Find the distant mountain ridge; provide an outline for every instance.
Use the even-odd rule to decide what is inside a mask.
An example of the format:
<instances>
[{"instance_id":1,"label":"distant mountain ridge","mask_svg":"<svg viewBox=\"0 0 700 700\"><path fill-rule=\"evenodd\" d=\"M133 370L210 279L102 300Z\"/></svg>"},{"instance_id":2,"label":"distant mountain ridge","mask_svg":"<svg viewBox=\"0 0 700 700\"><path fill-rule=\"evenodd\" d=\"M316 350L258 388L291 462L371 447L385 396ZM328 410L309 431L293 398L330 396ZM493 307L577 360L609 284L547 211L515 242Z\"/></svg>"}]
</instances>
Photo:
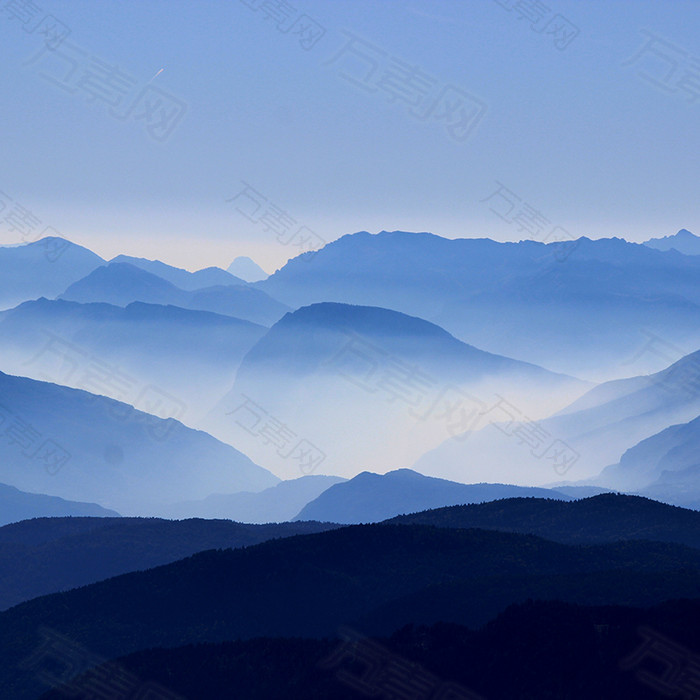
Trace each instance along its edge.
<instances>
[{"instance_id":1,"label":"distant mountain ridge","mask_svg":"<svg viewBox=\"0 0 700 700\"><path fill-rule=\"evenodd\" d=\"M35 242L15 247L0 247L0 310L11 308L23 302L41 297L54 297L63 292L68 286L87 275L105 263L102 258L85 248L58 237L48 237Z\"/></svg>"},{"instance_id":2,"label":"distant mountain ridge","mask_svg":"<svg viewBox=\"0 0 700 700\"><path fill-rule=\"evenodd\" d=\"M331 521L346 524L356 524L382 521L400 514L423 511L433 508L468 503L478 503L506 498L526 497L552 498L567 501L569 497L555 490L514 486L503 484L463 484L424 476L410 469L401 469L381 475L364 471L348 481L332 486L304 507L293 520Z\"/></svg>"},{"instance_id":3,"label":"distant mountain ridge","mask_svg":"<svg viewBox=\"0 0 700 700\"><path fill-rule=\"evenodd\" d=\"M162 509L156 514L162 517L175 518L225 518L252 524L275 523L293 520L304 506L334 485L346 481L340 477L321 475L308 475L281 482L272 487L256 493L244 492L229 494L213 494L200 501L184 501Z\"/></svg>"},{"instance_id":4,"label":"distant mountain ridge","mask_svg":"<svg viewBox=\"0 0 700 700\"><path fill-rule=\"evenodd\" d=\"M181 289L188 291L194 291L198 289L215 286L236 286L245 285L246 281L229 272L216 267L205 268L194 272L174 267L157 260L150 260L124 255L120 255L112 259L108 263L123 263L130 264L165 279Z\"/></svg>"},{"instance_id":5,"label":"distant mountain ridge","mask_svg":"<svg viewBox=\"0 0 700 700\"><path fill-rule=\"evenodd\" d=\"M682 229L676 234L659 238L652 238L644 242L644 245L659 250L674 250L687 255L700 255L700 237L696 236L686 229Z\"/></svg>"},{"instance_id":6,"label":"distant mountain ridge","mask_svg":"<svg viewBox=\"0 0 700 700\"><path fill-rule=\"evenodd\" d=\"M139 400L147 386L154 387L170 396L170 401L180 409L172 415L191 426L220 399L232 384L239 364L245 354L266 331L265 327L229 316L175 307L134 302L124 307L103 303L81 303L41 298L0 313L0 353L5 371L99 393L149 411L147 403ZM101 375L112 373L118 376L118 381L95 377L95 367L102 367Z\"/></svg>"},{"instance_id":7,"label":"distant mountain ridge","mask_svg":"<svg viewBox=\"0 0 700 700\"><path fill-rule=\"evenodd\" d=\"M636 491L665 502L687 507L700 508L700 416L684 424L673 425L652 436L645 439L629 449L624 453L617 464L608 467L596 478L602 485L615 486Z\"/></svg>"},{"instance_id":8,"label":"distant mountain ridge","mask_svg":"<svg viewBox=\"0 0 700 700\"><path fill-rule=\"evenodd\" d=\"M678 346L700 347L700 290L697 284L700 260L674 251L664 252L620 239L589 239L547 244L526 240L516 243L500 243L487 239L446 239L429 233L384 232L374 235L367 232L346 235L325 246L309 261L296 258L255 286L295 307L322 302L335 302L383 307L423 318L442 327L461 340L491 352L517 358L583 378L608 379L619 375L619 364L638 350L637 332L644 327ZM639 359L638 373L658 370L662 366L652 354Z\"/></svg>"},{"instance_id":9,"label":"distant mountain ridge","mask_svg":"<svg viewBox=\"0 0 700 700\"><path fill-rule=\"evenodd\" d=\"M0 527L12 523L32 518L77 516L84 517L118 517L119 513L102 507L94 503L78 502L37 493L29 493L5 484L0 484Z\"/></svg>"},{"instance_id":10,"label":"distant mountain ridge","mask_svg":"<svg viewBox=\"0 0 700 700\"><path fill-rule=\"evenodd\" d=\"M128 263L118 262L99 267L85 277L70 285L58 298L82 303L101 302L122 306L138 301L154 304L178 306L182 308L207 311L235 317L263 325L270 325L283 316L290 308L244 283L213 286L186 291L157 275Z\"/></svg>"},{"instance_id":11,"label":"distant mountain ridge","mask_svg":"<svg viewBox=\"0 0 700 700\"><path fill-rule=\"evenodd\" d=\"M154 507L190 498L203 498L211 493L262 490L277 483L277 478L236 450L205 433L188 428L172 418L166 420L136 410L129 405L79 390L0 373L0 422L4 430L0 442L0 482L28 491L96 503L126 515L149 514ZM158 411L165 397L153 392L149 400Z\"/></svg>"},{"instance_id":12,"label":"distant mountain ridge","mask_svg":"<svg viewBox=\"0 0 700 700\"><path fill-rule=\"evenodd\" d=\"M625 451L647 438L672 425L689 421L700 415L700 391L695 390L693 378L700 368L700 350L682 358L657 373L607 382L595 387L561 411L532 425L526 432L523 416L516 416L522 424L509 423L509 414L515 416L513 409L506 406L493 413L493 424L487 424L461 441L449 440L421 457L413 465L422 473L449 478L462 473L470 481L492 478L520 484L519 474L525 483L547 484L557 480L557 474L573 481L635 491L645 485L630 472L625 480L601 480L598 476L603 469L619 461ZM572 456L569 469L555 471L548 462L542 449L554 440ZM512 463L518 465L517 471L511 468Z\"/></svg>"},{"instance_id":13,"label":"distant mountain ridge","mask_svg":"<svg viewBox=\"0 0 700 700\"><path fill-rule=\"evenodd\" d=\"M268 420L283 424L327 458L307 467L338 475L354 476L360 464L373 471L385 471L412 463L430 447L466 431L479 414L498 401L498 394L538 415L551 413L582 394L589 385L569 376L557 374L528 363L488 353L459 341L441 328L425 320L386 309L327 302L316 304L288 313L253 346L240 364L233 387L201 425L220 439L238 445L254 459L285 479L298 475L298 467L281 444L270 450L269 441L254 434L252 413L270 415Z\"/></svg>"}]
</instances>

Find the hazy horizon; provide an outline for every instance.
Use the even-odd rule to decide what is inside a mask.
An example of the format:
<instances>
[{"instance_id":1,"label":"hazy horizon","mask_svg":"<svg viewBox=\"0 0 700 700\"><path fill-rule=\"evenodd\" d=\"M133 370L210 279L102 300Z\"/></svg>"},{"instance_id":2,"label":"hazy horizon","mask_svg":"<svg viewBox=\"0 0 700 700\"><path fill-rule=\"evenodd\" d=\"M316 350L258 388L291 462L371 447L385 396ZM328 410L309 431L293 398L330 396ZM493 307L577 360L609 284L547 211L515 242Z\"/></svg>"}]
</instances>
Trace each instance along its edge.
<instances>
[{"instance_id":1,"label":"hazy horizon","mask_svg":"<svg viewBox=\"0 0 700 700\"><path fill-rule=\"evenodd\" d=\"M271 273L292 256L284 242L300 228L312 232L318 245L357 230L431 231L444 237L487 237L503 241L559 235L595 238L617 236L636 242L670 234L668 219L692 231L700 230L694 187L697 109L693 49L700 8L696 2L558 2L550 6L497 2L396 2L304 0L274 11L256 0L201 5L178 1L100 3L99 13L87 0L58 0L38 11L4 9L0 21L6 79L0 93L14 108L5 112L5 176L0 183L2 220L14 206L27 213L22 224L0 226L0 243L13 243L49 228L107 258L123 253L193 269L224 264L244 254ZM444 116L459 100L468 100L469 120L461 131ZM504 217L506 201L490 196L501 184L524 213ZM54 33L51 46L43 45L48 22ZM148 110L163 110L159 122Z\"/></svg>"}]
</instances>

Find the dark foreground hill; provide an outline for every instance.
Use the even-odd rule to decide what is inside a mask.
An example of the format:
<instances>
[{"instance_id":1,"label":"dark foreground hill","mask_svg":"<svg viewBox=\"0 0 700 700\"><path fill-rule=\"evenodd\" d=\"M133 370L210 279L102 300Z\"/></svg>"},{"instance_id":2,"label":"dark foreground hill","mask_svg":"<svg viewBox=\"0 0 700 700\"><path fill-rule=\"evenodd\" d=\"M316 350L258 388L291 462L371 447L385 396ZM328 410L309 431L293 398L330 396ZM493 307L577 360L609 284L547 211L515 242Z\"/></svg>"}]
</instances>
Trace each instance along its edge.
<instances>
[{"instance_id":1,"label":"dark foreground hill","mask_svg":"<svg viewBox=\"0 0 700 700\"><path fill-rule=\"evenodd\" d=\"M316 532L339 527L329 524L303 522L262 525L252 525L223 520L194 519L174 521L151 518L81 518L38 518L17 523L0 529L0 606L0 611L38 596L82 586L128 572L147 569L175 561L200 551L216 548L238 548L260 543L269 539Z\"/></svg>"},{"instance_id":2,"label":"dark foreground hill","mask_svg":"<svg viewBox=\"0 0 700 700\"><path fill-rule=\"evenodd\" d=\"M234 697L243 700L350 700L369 696L387 698L433 698L443 700L511 700L524 698L582 700L657 700L664 671L700 648L700 602L687 600L670 602L648 609L579 606L554 602L527 602L510 608L480 630L442 623L430 626L408 626L383 639L357 637L353 644L345 639L262 639L142 651L119 660L117 664L81 676L71 688L86 688L99 675L114 678L117 672L130 677L133 686L143 688L156 683L168 691L153 697L222 700ZM665 679L667 691L698 680L692 674ZM666 665L638 652L647 638L660 656L666 655ZM42 696L42 700L61 700L67 696L57 689Z\"/></svg>"},{"instance_id":3,"label":"dark foreground hill","mask_svg":"<svg viewBox=\"0 0 700 700\"><path fill-rule=\"evenodd\" d=\"M151 518L73 518L36 518L0 528L0 569L6 572L0 582L0 611L35 597L93 583L113 576L166 564L207 549L250 546L274 538L325 531L341 527L330 523L308 522L283 523L260 526L222 520L193 519L174 521ZM488 503L443 508L397 517L388 522L398 524L416 524L458 529L475 528L536 535L552 541L570 544L588 544L632 540L649 540L680 544L700 549L700 513L659 503L645 498L615 494L606 494L573 502L539 498L510 498Z\"/></svg>"},{"instance_id":4,"label":"dark foreground hill","mask_svg":"<svg viewBox=\"0 0 700 700\"><path fill-rule=\"evenodd\" d=\"M637 542L584 546L563 545L524 535L478 530L455 530L422 526L366 525L277 540L239 550L209 551L151 570L127 574L81 588L28 601L0 614L0 687L17 689L10 698L36 697L41 690L37 676L26 667L26 659L41 642L43 628L48 628L106 659L154 647L170 647L262 637L321 637L333 635L343 624L373 634L388 634L408 623L454 622L478 628L510 605L532 599L556 599L580 604L646 606L675 598L700 598L700 551L673 544Z\"/></svg>"},{"instance_id":5,"label":"dark foreground hill","mask_svg":"<svg viewBox=\"0 0 700 700\"><path fill-rule=\"evenodd\" d=\"M387 522L402 524L418 524L452 528L478 528L535 535L558 542L573 544L599 543L626 540L650 540L682 544L700 549L700 512L665 504L643 497L609 493L571 502L539 498L510 498L486 503L446 507L408 515L398 516Z\"/></svg>"}]
</instances>

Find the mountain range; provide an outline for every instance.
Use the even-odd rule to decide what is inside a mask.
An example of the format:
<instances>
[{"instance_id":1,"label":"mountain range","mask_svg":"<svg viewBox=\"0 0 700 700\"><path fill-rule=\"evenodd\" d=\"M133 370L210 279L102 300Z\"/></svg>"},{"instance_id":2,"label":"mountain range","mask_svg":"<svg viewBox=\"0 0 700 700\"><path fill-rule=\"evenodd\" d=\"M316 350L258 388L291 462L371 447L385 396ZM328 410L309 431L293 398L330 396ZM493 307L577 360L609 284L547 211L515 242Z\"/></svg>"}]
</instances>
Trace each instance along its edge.
<instances>
[{"instance_id":1,"label":"mountain range","mask_svg":"<svg viewBox=\"0 0 700 700\"><path fill-rule=\"evenodd\" d=\"M57 238L0 251L0 333L0 498L8 524L0 528L0 685L8 698L95 697L96 688L129 697L230 697L231 691L250 698L352 698L360 686L343 683L368 644L383 660L392 648L386 672L410 668L411 689L421 679L423 697L649 697L625 661L650 625L692 649L700 646L700 520L700 508L699 257L689 251L695 237L683 230L674 237L637 246L619 239L507 243L394 232L348 235L265 276L249 259L193 272L155 261L121 255L109 261ZM353 658L340 674L328 668L338 660L338 638L351 640Z\"/></svg>"},{"instance_id":2,"label":"mountain range","mask_svg":"<svg viewBox=\"0 0 700 700\"><path fill-rule=\"evenodd\" d=\"M223 444L205 433L188 428L172 418L162 419L155 415L166 398L154 391L146 398L152 405L152 413L141 412L128 405L84 391L0 373L0 481L25 491L96 503L125 515L148 514L152 508L190 498L203 498L212 493L263 489L277 483L278 479L229 445Z\"/></svg>"},{"instance_id":3,"label":"mountain range","mask_svg":"<svg viewBox=\"0 0 700 700\"><path fill-rule=\"evenodd\" d=\"M621 376L621 365L637 355L644 342L643 331L653 333L672 345L693 350L700 347L700 290L697 285L700 258L671 251L661 251L615 238L595 240L586 239L548 244L525 240L518 243L500 243L487 239L445 239L430 233L383 232L375 235L365 232L347 235L329 244L308 260L298 257L255 286L294 307L323 302L336 302L384 307L434 322L461 340L488 351L513 357L585 379L600 381ZM635 358L637 373L660 370L665 363L652 353Z\"/></svg>"},{"instance_id":4,"label":"mountain range","mask_svg":"<svg viewBox=\"0 0 700 700\"><path fill-rule=\"evenodd\" d=\"M699 356L691 351L698 326L687 315L698 302L696 256L615 239L585 240L545 245L531 241L502 245L486 239L449 240L428 234L360 232L328 244L309 261L300 257L254 285L217 267L191 272L161 262L121 255L109 262L60 238L0 250L0 267L21 298L43 289L60 299L37 298L0 314L0 347L5 371L91 391L211 433L281 477L295 479L310 474L354 476L363 469L379 473L414 466L420 473L464 483L498 482L544 486L568 478L567 487L623 488L687 505L698 498L686 459L674 466L672 449L659 472L641 464L635 445L700 415L692 378ZM500 324L509 325L510 349L518 349L517 304L524 305L540 319L527 333L531 349L550 351L558 346L538 336L537 323L555 311L596 330L587 334L616 357L616 375L663 363L658 371L596 385L468 344ZM635 328L640 344L626 359L611 337L623 330L606 326L605 314L627 303L646 305L646 319L674 323L675 332L664 335L652 322ZM217 498L232 499L239 486L186 495L194 512L207 513ZM443 320L448 330L417 316L395 310L398 306ZM564 353L586 377L587 371L574 355L586 344L577 342L578 350ZM697 238L684 229L666 242L689 242ZM451 313L460 314L461 332L450 335ZM371 301L372 306L327 301L337 298ZM66 496L106 504L85 493ZM347 431L348 424L363 436L361 441ZM49 275L29 274L50 265ZM625 315L627 341L634 335ZM478 307L485 325L470 313ZM567 330L563 345L575 340ZM411 278L415 291L401 281ZM22 480L15 486L35 488Z\"/></svg>"},{"instance_id":5,"label":"mountain range","mask_svg":"<svg viewBox=\"0 0 700 700\"><path fill-rule=\"evenodd\" d=\"M209 312L135 302L123 307L102 303L81 303L41 298L0 313L0 351L5 371L87 390L126 402L148 412L148 407L140 398L147 387L156 388L159 393L170 396L170 415L192 425L224 396L233 383L238 366L249 349L263 336L267 329L248 321Z\"/></svg>"},{"instance_id":6,"label":"mountain range","mask_svg":"<svg viewBox=\"0 0 700 700\"><path fill-rule=\"evenodd\" d=\"M674 250L687 255L700 255L700 237L696 236L686 229L682 229L673 235L656 238L652 238L644 242L644 245L659 250Z\"/></svg>"},{"instance_id":7,"label":"mountain range","mask_svg":"<svg viewBox=\"0 0 700 700\"><path fill-rule=\"evenodd\" d=\"M127 264L138 268L164 279L180 289L187 291L195 291L199 289L216 286L245 286L246 281L230 272L216 267L205 268L194 272L171 266L157 260L150 260L124 255L119 255L109 261L109 264Z\"/></svg>"},{"instance_id":8,"label":"mountain range","mask_svg":"<svg viewBox=\"0 0 700 700\"><path fill-rule=\"evenodd\" d=\"M103 518L119 516L117 512L102 507L93 503L77 502L43 494L27 493L7 484L0 484L0 526L25 520L40 517L53 518L70 516L83 517L96 517Z\"/></svg>"},{"instance_id":9,"label":"mountain range","mask_svg":"<svg viewBox=\"0 0 700 700\"><path fill-rule=\"evenodd\" d=\"M126 573L146 569L183 559L203 550L247 547L272 539L324 531L340 527L336 525L305 522L270 525L253 525L213 519L191 519L175 521L152 518L117 518L104 516L92 517L75 512L77 517L39 517L0 528L0 561L4 574L0 582L0 609L6 609L36 597L83 586Z\"/></svg>"},{"instance_id":10,"label":"mountain range","mask_svg":"<svg viewBox=\"0 0 700 700\"><path fill-rule=\"evenodd\" d=\"M258 492L242 492L227 494L212 494L199 501L187 500L153 512L157 515L167 518L223 518L253 524L284 522L293 520L306 505L315 500L325 491L335 485L346 481L340 477L321 475L309 475L279 482L274 486Z\"/></svg>"},{"instance_id":11,"label":"mountain range","mask_svg":"<svg viewBox=\"0 0 700 700\"><path fill-rule=\"evenodd\" d=\"M648 607L670 599L699 597L700 550L675 544L634 541L579 546L550 542L534 536L484 530L441 528L419 525L380 524L355 526L275 540L236 550L211 550L146 571L129 573L73 590L32 599L0 614L0 684L17 698L36 696L40 679L27 659L40 646L45 629L105 660L150 648L251 639L257 637L329 637L342 625L369 634L389 634L409 624L455 623L478 629L512 605L534 599L555 600L582 605L618 605Z\"/></svg>"},{"instance_id":12,"label":"mountain range","mask_svg":"<svg viewBox=\"0 0 700 700\"><path fill-rule=\"evenodd\" d=\"M508 498L546 498L568 500L568 496L555 490L513 486L502 484L462 484L424 476L410 469L401 469L382 475L364 472L347 481L331 486L305 505L294 520L304 521L310 520L348 524L379 522L400 514L422 511L445 506L470 503L480 503Z\"/></svg>"},{"instance_id":13,"label":"mountain range","mask_svg":"<svg viewBox=\"0 0 700 700\"><path fill-rule=\"evenodd\" d=\"M562 407L584 392L589 385L569 376L553 373L531 364L488 353L461 342L442 329L426 321L387 309L331 303L309 305L286 315L253 346L240 364L233 387L200 426L220 439L239 446L255 460L285 479L298 474L300 466L346 477L354 475L361 464L373 471L385 471L412 463L427 450L444 440L463 433L503 396L540 416ZM293 446L301 439L311 452L306 462L298 458Z\"/></svg>"},{"instance_id":14,"label":"mountain range","mask_svg":"<svg viewBox=\"0 0 700 700\"><path fill-rule=\"evenodd\" d=\"M642 441L624 453L617 464L607 467L597 479L600 483L610 486L616 486L633 491L638 491L658 500L692 508L700 508L700 415L693 420L683 424L673 425Z\"/></svg>"},{"instance_id":15,"label":"mountain range","mask_svg":"<svg viewBox=\"0 0 700 700\"><path fill-rule=\"evenodd\" d=\"M0 309L9 309L25 301L43 297L52 298L62 293L70 285L89 274L105 262L102 258L85 248L61 238L48 237L38 241L17 247L0 247Z\"/></svg>"},{"instance_id":16,"label":"mountain range","mask_svg":"<svg viewBox=\"0 0 700 700\"><path fill-rule=\"evenodd\" d=\"M484 503L446 507L395 517L387 522L399 524L414 524L461 529L476 528L533 535L565 544L588 544L636 540L677 543L700 550L700 512L668 505L643 497L608 493L584 499L568 501L554 498L507 498Z\"/></svg>"},{"instance_id":17,"label":"mountain range","mask_svg":"<svg viewBox=\"0 0 700 700\"><path fill-rule=\"evenodd\" d=\"M577 482L624 489L638 489L645 485L643 478L635 480L631 472L626 480L598 477L607 466L617 463L625 452L641 441L672 425L691 420L700 414L700 392L694 388L700 357L699 351L682 358L660 372L607 382L597 386L551 417L534 421L517 407L502 403L491 415L489 422L462 440L448 440L416 461L415 468L421 473L466 481L494 478L515 483L547 485L558 481L558 475ZM512 464L517 464L518 471L513 470Z\"/></svg>"},{"instance_id":18,"label":"mountain range","mask_svg":"<svg viewBox=\"0 0 700 700\"><path fill-rule=\"evenodd\" d=\"M161 276L124 262L115 262L95 269L88 275L70 285L58 298L83 303L102 302L124 307L137 301L153 304L169 305L221 314L263 325L269 325L280 319L289 308L260 291L244 284L220 284L190 291L182 289Z\"/></svg>"}]
</instances>

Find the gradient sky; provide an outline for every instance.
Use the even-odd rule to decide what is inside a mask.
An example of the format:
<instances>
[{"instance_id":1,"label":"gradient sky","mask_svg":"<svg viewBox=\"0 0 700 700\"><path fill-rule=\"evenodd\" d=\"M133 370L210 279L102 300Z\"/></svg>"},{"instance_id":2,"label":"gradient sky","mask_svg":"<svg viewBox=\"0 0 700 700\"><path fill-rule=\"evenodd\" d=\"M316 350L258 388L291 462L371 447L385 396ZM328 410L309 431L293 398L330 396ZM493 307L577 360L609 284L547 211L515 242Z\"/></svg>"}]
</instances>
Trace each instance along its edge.
<instances>
[{"instance_id":1,"label":"gradient sky","mask_svg":"<svg viewBox=\"0 0 700 700\"><path fill-rule=\"evenodd\" d=\"M0 20L2 159L0 244L34 239L48 227L108 258L120 253L160 259L190 269L213 265L226 267L236 255L250 255L270 273L295 253L260 221L251 221L236 210L254 206L237 195L247 181L265 200L253 218L280 211L295 220L278 222L281 237L304 225L326 241L359 230L426 230L449 238L490 236L498 241L543 236L554 227L593 238L616 235L635 241L671 234L683 227L700 233L697 180L700 145L700 59L693 54L700 25L700 2L649 0L518 0L298 0L282 3L265 0L190 1L176 0L35 0L42 12L31 14L20 0L13 20L4 0ZM449 85L476 97L487 111L464 142L452 139L434 101ZM135 101L144 88L152 107L157 87L175 98L174 110L187 109L167 139L139 115L146 103ZM488 199L500 181L523 208L530 207L548 220L533 234L491 211L505 211L505 199ZM56 24L51 15L71 32L53 52L46 49L43 30ZM558 14L579 30L567 46L556 47ZM391 77L405 65L418 69L417 85L391 83ZM326 30L314 45L312 35L294 33L307 27L305 15ZM284 8L285 16L265 18L265 4ZM535 5L549 10L533 24L528 14ZM390 86L408 93L391 102ZM36 217L18 223L21 210Z\"/></svg>"}]
</instances>

